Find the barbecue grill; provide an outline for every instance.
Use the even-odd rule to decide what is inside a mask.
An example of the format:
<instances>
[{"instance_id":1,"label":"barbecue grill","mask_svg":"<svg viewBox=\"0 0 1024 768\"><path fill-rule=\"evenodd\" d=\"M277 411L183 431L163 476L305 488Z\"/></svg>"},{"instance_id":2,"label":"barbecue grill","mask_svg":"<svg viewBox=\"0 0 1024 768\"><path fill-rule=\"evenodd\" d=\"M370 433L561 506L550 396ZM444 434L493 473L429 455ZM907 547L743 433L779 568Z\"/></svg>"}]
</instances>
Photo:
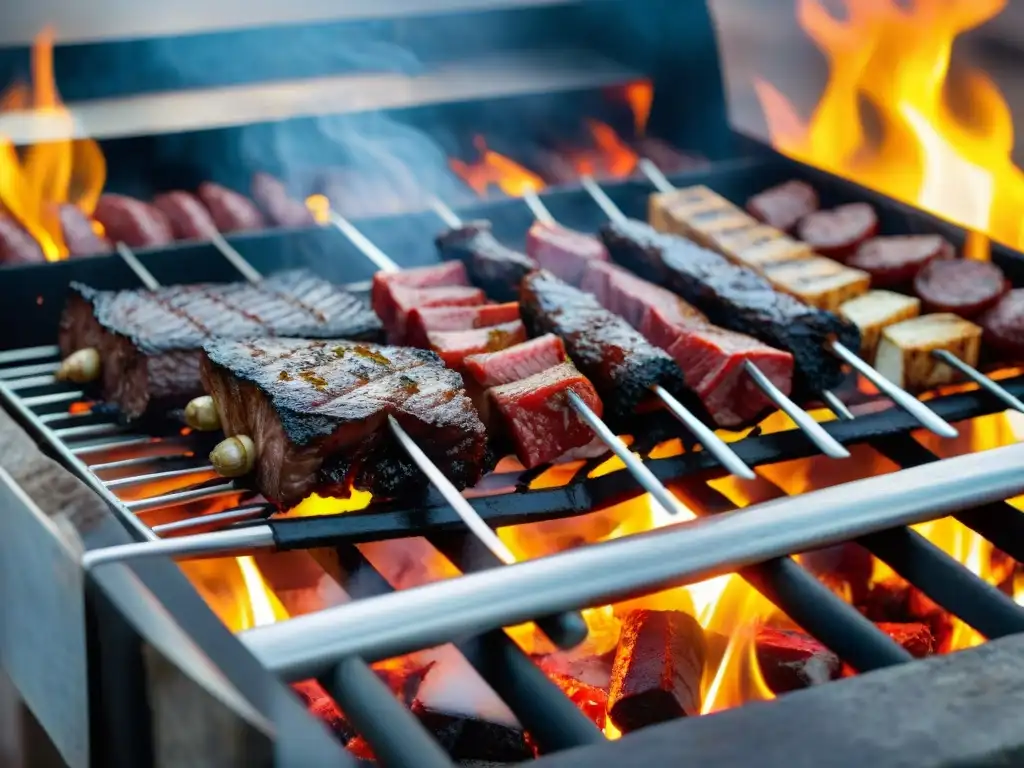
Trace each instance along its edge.
<instances>
[{"instance_id":1,"label":"barbecue grill","mask_svg":"<svg viewBox=\"0 0 1024 768\"><path fill-rule=\"evenodd\" d=\"M0 342L0 432L0 507L10 521L0 547L3 626L0 663L67 765L356 765L369 758L359 741L384 765L508 764L541 755L538 765L624 765L642 756L654 765L686 758L755 765L807 747L804 734L780 723L819 724L804 762L898 765L911 753L928 765L993 763L1021 752L1019 733L1003 720L1019 672L1024 608L909 527L950 515L1016 561L1024 561L1024 522L1007 499L1024 492L1019 445L945 459L918 440L919 418L851 381L821 405L836 416L820 426L857 457L878 453L901 470L792 497L763 476L760 503L739 511L719 483L727 474L712 451L696 448L686 428L664 411L638 418L630 447L657 481L702 519L507 566L473 535L440 489L335 514L278 514L246 481L219 478L206 458L218 437L188 429L174 412L127 424L82 387L57 381L56 326L69 279L106 289L243 278L303 266L360 294L381 264L367 256L367 242L401 268L434 263L433 237L443 226L435 211L414 203L391 215L327 219L320 226L226 236L222 239L0 271L0 319L9 332ZM470 12L460 2L420 20L401 2L373 10L386 39L425 47L417 22L437 36L508 22L491 65L502 77L475 76L473 61L446 62L406 81L332 72L338 83L304 82L302 99L274 129L302 137L330 93L362 94L357 111L388 110L422 129L460 138L501 123L483 112L546 114L563 91L555 123L569 125L611 90L649 75L658 95L649 131L716 162L667 176L674 186L705 185L738 204L765 188L796 177L814 185L825 207L866 200L877 210L883 234L941 234L960 249L970 235L925 212L734 138L729 149L693 126L695 112L719 135L726 133L719 95L700 87L674 99L678 77L692 66L717 83L705 13L650 0L646 14L623 2L503 3ZM612 745L567 690L501 628L534 620L553 648L572 648L587 635L581 611L734 572L856 672L875 672L713 718L689 718L631 733ZM792 556L853 540L940 608L990 640L978 649L920 662ZM76 131L102 139L111 169L109 188L133 193L183 183L158 164L130 175L126 163L146 146L156 153L195 152L195 170L206 172L216 149L266 130L277 113L233 111L230 123L192 110L172 119L158 109L177 95L151 92L149 107L91 101L81 107ZM606 456L566 469L528 471L506 463L465 494L473 510L493 528L582 519L612 507L646 505L649 483ZM289 588L276 583L289 556L332 582L339 604L275 623L272 605L236 633L217 616L215 600L178 566L227 556L249 558L282 602ZM368 665L450 642L507 714L506 719L417 711L400 700ZM364 545L421 537L465 575L405 589ZM829 461L799 429L764 429L728 438L738 459L753 469L799 460ZM519 246L535 215L522 199L498 194L479 201L466 189L446 197L460 219L491 221L499 241ZM924 404L934 415L957 426L1005 411L1004 399L971 385L933 393ZM567 226L594 232L606 218L590 192L574 182L539 191L543 208ZM935 750L881 725L913 710L922 729L951 728L937 697L957 710L959 733L992 733L992 743L939 739ZM651 182L640 173L598 182L615 207L644 219ZM57 63L140 49L140 41L107 41L57 48ZM246 35L286 41L294 30L279 27L190 38L193 44L245 46ZM87 84L69 78L68 90L81 100L143 90L137 82ZM1016 285L1024 285L1024 255L995 244L990 257ZM680 61L677 35L653 35L650 19L678 31L695 28L700 45ZM246 94L219 83L178 97L199 105ZM1024 375L1008 368L993 374L1008 395L1024 398ZM0 121L0 131L31 144L46 127ZM1005 684L1006 696L975 710L967 705L992 680ZM328 729L312 712L325 701L344 712L344 725ZM180 33L181 18L162 28L123 27L114 36ZM859 712L874 707L873 743L857 741ZM215 168L224 182L255 169L227 160ZM304 8L256 23L307 21L321 12ZM96 41L97 29L71 24L68 41ZM301 701L288 684L311 682L321 699ZM372 36L380 31L342 17L344 34ZM536 36L548 51L541 60L521 47ZM657 41L646 53L628 40L639 33ZM567 38L542 32L558 20L566 24Z\"/></svg>"}]
</instances>

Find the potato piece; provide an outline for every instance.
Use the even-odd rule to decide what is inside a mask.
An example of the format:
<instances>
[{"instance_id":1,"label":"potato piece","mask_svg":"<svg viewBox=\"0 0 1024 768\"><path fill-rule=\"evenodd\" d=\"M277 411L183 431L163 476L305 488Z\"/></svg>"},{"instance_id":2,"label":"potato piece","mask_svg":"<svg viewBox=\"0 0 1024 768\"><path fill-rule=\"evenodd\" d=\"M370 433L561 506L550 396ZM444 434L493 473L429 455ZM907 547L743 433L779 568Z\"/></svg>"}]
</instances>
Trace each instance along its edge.
<instances>
[{"instance_id":1,"label":"potato piece","mask_svg":"<svg viewBox=\"0 0 1024 768\"><path fill-rule=\"evenodd\" d=\"M958 376L956 371L932 357L932 350L946 350L970 365L976 366L980 352L982 328L952 313L938 313L926 315L889 326L883 329L875 360L875 367L881 374L901 387L913 391L919 391L954 382Z\"/></svg>"},{"instance_id":2,"label":"potato piece","mask_svg":"<svg viewBox=\"0 0 1024 768\"><path fill-rule=\"evenodd\" d=\"M918 317L920 313L920 300L914 297L883 290L871 290L864 294L845 302L839 308L840 316L859 327L862 339L861 356L869 363L873 361L884 328L902 321Z\"/></svg>"},{"instance_id":3,"label":"potato piece","mask_svg":"<svg viewBox=\"0 0 1024 768\"><path fill-rule=\"evenodd\" d=\"M815 255L807 244L794 240L775 228L752 221L749 225L726 231L708 233L714 249L726 256L736 263L749 267L762 272L768 265L800 259L809 259Z\"/></svg>"},{"instance_id":4,"label":"potato piece","mask_svg":"<svg viewBox=\"0 0 1024 768\"><path fill-rule=\"evenodd\" d=\"M712 220L718 217L731 214L734 207L726 200L706 187L695 186L664 193L657 193L650 196L648 213L650 224L657 230L686 237L711 248L711 245L700 231L690 224L695 220Z\"/></svg>"},{"instance_id":5,"label":"potato piece","mask_svg":"<svg viewBox=\"0 0 1024 768\"><path fill-rule=\"evenodd\" d=\"M869 275L865 272L847 267L841 263L822 257L815 257L767 265L762 271L775 288L790 294L810 305L835 312L843 302L867 292L870 282Z\"/></svg>"}]
</instances>

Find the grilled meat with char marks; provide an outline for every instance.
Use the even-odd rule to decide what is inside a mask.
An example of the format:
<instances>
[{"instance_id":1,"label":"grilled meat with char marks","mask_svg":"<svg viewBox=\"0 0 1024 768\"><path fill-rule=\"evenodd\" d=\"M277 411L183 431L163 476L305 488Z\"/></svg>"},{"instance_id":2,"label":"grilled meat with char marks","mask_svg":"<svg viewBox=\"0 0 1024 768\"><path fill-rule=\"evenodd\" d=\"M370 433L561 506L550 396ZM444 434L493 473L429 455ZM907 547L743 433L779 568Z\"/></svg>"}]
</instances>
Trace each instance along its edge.
<instances>
[{"instance_id":1,"label":"grilled meat with char marks","mask_svg":"<svg viewBox=\"0 0 1024 768\"><path fill-rule=\"evenodd\" d=\"M793 354L796 367L794 389L809 394L838 386L844 378L841 363L827 348L828 342L835 338L853 351L860 348L860 334L856 327L830 312L812 307L789 295L776 291L764 277L749 269L732 264L725 257L677 236L662 234L640 220L606 224L601 234L613 260L651 281L666 286L705 313L714 324L755 338Z\"/></svg>"},{"instance_id":2,"label":"grilled meat with char marks","mask_svg":"<svg viewBox=\"0 0 1024 768\"><path fill-rule=\"evenodd\" d=\"M474 221L457 228L444 232L436 238L435 242L442 259L457 259L465 264L472 282L484 290L491 299L502 302L516 301L518 295L520 280L538 267L535 261L525 255L500 243L493 235L490 223L485 221Z\"/></svg>"},{"instance_id":3,"label":"grilled meat with char marks","mask_svg":"<svg viewBox=\"0 0 1024 768\"><path fill-rule=\"evenodd\" d=\"M299 270L272 275L258 285L243 283L168 286L157 290L99 291L72 283L72 293L60 322L59 343L63 357L88 346L98 349L102 368L99 388L105 401L117 404L127 419L140 417L150 407L179 407L203 393L198 369L203 344L213 338L239 339L268 336L291 336L378 341L383 331L379 320L359 298L308 272Z\"/></svg>"},{"instance_id":4,"label":"grilled meat with char marks","mask_svg":"<svg viewBox=\"0 0 1024 768\"><path fill-rule=\"evenodd\" d=\"M569 285L548 272L540 270L530 274L521 283L521 315L532 336L553 333L562 339L571 359L585 376L593 383L603 402L608 420L613 428L630 428L630 418L651 395L651 386L660 385L693 408L696 413L704 414L703 408L685 386L682 373L672 356L651 344L625 320L602 307L594 296Z\"/></svg>"},{"instance_id":5,"label":"grilled meat with char marks","mask_svg":"<svg viewBox=\"0 0 1024 768\"><path fill-rule=\"evenodd\" d=\"M368 490L376 496L397 497L420 489L428 482L392 435L387 418L393 416L440 469L459 489L476 483L482 474L486 445L485 429L465 392L459 374L445 367L436 354L423 350L335 341L279 339L261 339L246 341L215 340L206 345L202 365L203 383L213 397L227 436L246 434L256 447L255 483L262 495L286 509L312 494L347 497L352 488Z\"/></svg>"}]
</instances>

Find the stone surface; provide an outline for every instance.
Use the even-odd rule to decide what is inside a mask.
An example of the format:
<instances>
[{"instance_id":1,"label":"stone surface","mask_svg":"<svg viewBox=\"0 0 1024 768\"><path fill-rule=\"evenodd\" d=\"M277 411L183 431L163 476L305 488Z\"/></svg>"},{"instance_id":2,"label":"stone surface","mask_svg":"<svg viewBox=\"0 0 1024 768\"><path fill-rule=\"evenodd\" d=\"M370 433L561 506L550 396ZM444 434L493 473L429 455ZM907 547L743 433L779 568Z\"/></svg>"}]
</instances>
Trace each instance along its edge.
<instances>
[{"instance_id":1,"label":"stone surface","mask_svg":"<svg viewBox=\"0 0 1024 768\"><path fill-rule=\"evenodd\" d=\"M962 768L970 766L1024 766L1024 734L1020 714L1024 709L1024 635L995 641L970 650L911 663L794 693L774 702L757 703L716 715L661 724L600 747L583 748L546 757L533 764L538 768L591 768L637 766L711 765L720 768L779 765L788 768Z\"/></svg>"}]
</instances>

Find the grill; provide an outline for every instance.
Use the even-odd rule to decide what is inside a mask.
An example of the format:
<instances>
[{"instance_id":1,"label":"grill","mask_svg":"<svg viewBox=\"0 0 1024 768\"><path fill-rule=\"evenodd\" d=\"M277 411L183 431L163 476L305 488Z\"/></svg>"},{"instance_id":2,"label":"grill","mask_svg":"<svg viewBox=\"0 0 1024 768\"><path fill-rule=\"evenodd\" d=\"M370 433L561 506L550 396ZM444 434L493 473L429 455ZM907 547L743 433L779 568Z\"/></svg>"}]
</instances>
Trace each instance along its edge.
<instances>
[{"instance_id":1,"label":"grill","mask_svg":"<svg viewBox=\"0 0 1024 768\"><path fill-rule=\"evenodd\" d=\"M814 406L836 416L819 427L842 447L879 453L901 471L792 496L764 476L758 480L762 501L741 511L715 483L727 475L714 452L695 446L685 427L663 410L638 418L630 447L653 476L701 519L508 566L471 534L439 489L431 487L419 498L382 502L339 514L280 514L250 486L217 476L206 457L218 438L187 429L175 412L126 425L112 409L91 402L88 389L57 381L56 323L69 279L109 289L137 287L139 268L164 284L227 280L302 265L362 295L380 263L367 255L366 241L402 268L436 262L431 238L444 226L436 212L415 204L401 213L333 220L321 226L226 236L223 240L6 270L0 285L0 322L15 331L0 353L0 401L39 446L80 480L114 515L73 521L86 551L69 553L59 526L41 525L37 504L0 468L0 502L18 530L0 550L1 575L53 582L50 564L71 558L83 573L51 589L27 638L4 640L0 662L68 765L222 764L357 765L366 755L343 747L361 739L380 764L411 767L509 763L537 751L540 765L623 765L628 743L658 765L684 743L691 756L706 760L695 740L715 728L702 718L628 735L614 749L575 698L502 628L533 621L555 649L571 649L588 636L583 611L734 572L853 671L930 678L938 660L917 662L909 651L816 576L799 554L854 541L945 612L990 641L978 653L1001 653L1024 628L1024 608L910 527L950 515L1012 559L1024 563L1024 517L1006 500L1023 491L1020 445L944 459L920 442L921 417L860 389L854 377ZM414 120L462 129L486 102L566 94L584 104L596 89L622 87L653 68L664 78L677 66L652 66L611 39L591 53L505 51L486 60L501 77L479 79L477 58L424 75L387 77L373 86L375 100L354 110L417 110L425 100L457 102ZM352 599L344 604L231 633L176 565L229 556L278 558L308 554ZM649 484L606 456L570 468L498 469L464 496L492 529L581 518L645 497ZM705 185L738 204L769 186L794 178L811 182L827 207L863 200L873 205L883 234L940 234L961 248L969 236L964 230L866 189L737 140L743 155L693 168L668 176L674 186ZM515 717L515 729L473 717L485 735L456 737L402 702L370 665L449 643ZM220 97L251 106L259 115L233 109L228 122L198 108L169 120L159 115L175 94L149 94L152 103L118 124L100 101L83 106L75 132L104 139L110 161L132 156L131 138L145 133L153 147L173 146L175 132L190 131L179 145L194 149L240 138L266 115L249 98L259 83L195 91L191 102L208 108ZM1009 368L990 371L999 385L951 387L925 400L929 413L953 425L1004 412L1009 398L1024 398L1024 375ZM424 537L429 555L443 554L463 575L400 590L362 545ZM754 468L807 459L826 462L817 441L798 428L756 430L728 444L740 461ZM478 201L467 193L453 200L459 219L489 219L500 241L519 246L535 215L526 201L501 195ZM598 201L577 183L548 186L536 196L558 222L592 232L606 220ZM638 173L599 182L615 208L644 219L651 181ZM322 106L324 97L357 86L346 74L339 82L306 83L293 121L339 111ZM785 698L768 710L810 714L831 689L870 690L870 676ZM310 714L314 689L343 711L345 724L330 736ZM579 21L577 4L541 3L528 10L488 12ZM1024 255L993 244L992 259L1016 285L1024 285ZM755 707L727 714L751 719L754 734L734 764L749 764L760 744ZM9 592L6 619L31 609L35 596ZM44 127L10 124L16 142L38 138ZM601 4L604 19L632 18L619 2ZM661 121L662 134L686 144L671 115ZM521 729L529 739L503 753L500 740ZM50 656L70 659L67 669L44 669ZM448 30L469 23L459 7ZM48 553L29 565L24 551ZM951 751L934 765L965 758ZM828 755L840 738L814 754ZM159 172L144 181L161 187Z\"/></svg>"}]
</instances>

